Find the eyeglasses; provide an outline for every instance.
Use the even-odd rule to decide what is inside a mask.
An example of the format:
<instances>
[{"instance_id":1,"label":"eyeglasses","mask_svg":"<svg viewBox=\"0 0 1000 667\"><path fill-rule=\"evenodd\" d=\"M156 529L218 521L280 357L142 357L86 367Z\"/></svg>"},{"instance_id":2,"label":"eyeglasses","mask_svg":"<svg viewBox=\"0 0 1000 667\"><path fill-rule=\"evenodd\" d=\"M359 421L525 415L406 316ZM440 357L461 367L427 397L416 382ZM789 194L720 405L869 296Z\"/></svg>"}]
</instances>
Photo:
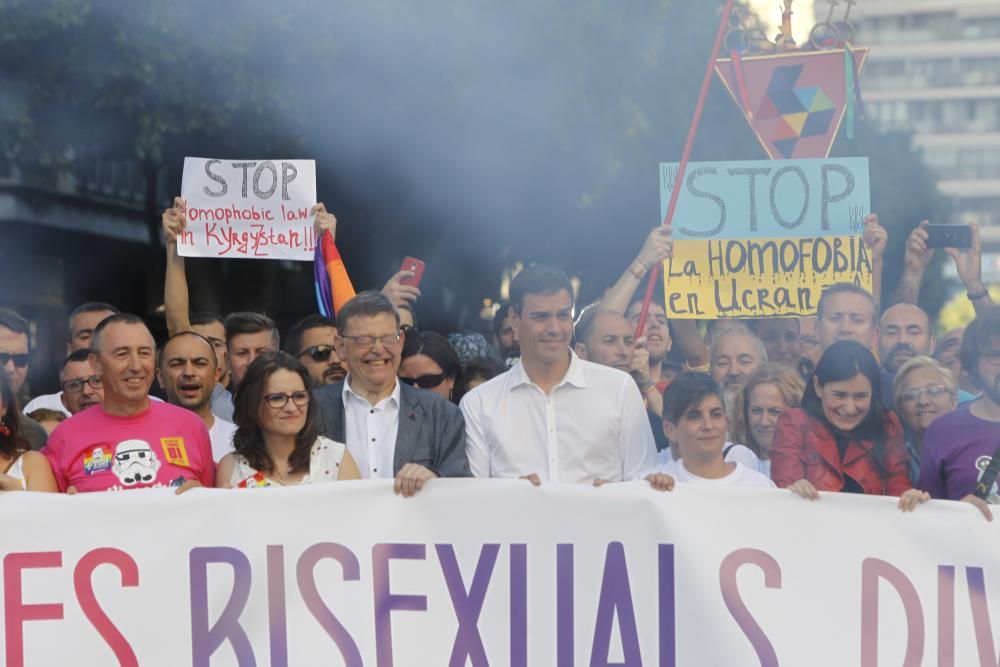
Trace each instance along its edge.
<instances>
[{"instance_id":1,"label":"eyeglasses","mask_svg":"<svg viewBox=\"0 0 1000 667\"><path fill-rule=\"evenodd\" d=\"M321 344L303 350L299 355L300 359L303 355L308 355L314 362L327 362L330 358L334 350L332 346Z\"/></svg>"},{"instance_id":2,"label":"eyeglasses","mask_svg":"<svg viewBox=\"0 0 1000 667\"><path fill-rule=\"evenodd\" d=\"M85 383L94 389L102 389L102 378L95 375L84 379L76 379L67 381L62 384L63 393L73 394L80 393L83 389Z\"/></svg>"},{"instance_id":3,"label":"eyeglasses","mask_svg":"<svg viewBox=\"0 0 1000 667\"><path fill-rule=\"evenodd\" d=\"M297 391L290 393L275 393L267 394L263 397L266 403L271 409L280 409L285 407L290 399L296 407L305 407L310 401L311 397L309 391Z\"/></svg>"},{"instance_id":4,"label":"eyeglasses","mask_svg":"<svg viewBox=\"0 0 1000 667\"><path fill-rule=\"evenodd\" d=\"M360 348L370 348L374 347L376 341L381 342L382 346L387 348L399 342L401 338L401 333L397 333L380 336L363 335L359 336L355 336L341 335L341 338L352 342Z\"/></svg>"},{"instance_id":5,"label":"eyeglasses","mask_svg":"<svg viewBox=\"0 0 1000 667\"><path fill-rule=\"evenodd\" d=\"M411 386L416 385L424 389L432 389L438 387L448 376L443 373L441 374L427 374L414 378L402 377L398 378L403 382Z\"/></svg>"},{"instance_id":6,"label":"eyeglasses","mask_svg":"<svg viewBox=\"0 0 1000 667\"><path fill-rule=\"evenodd\" d=\"M942 385L934 385L928 387L910 390L900 394L900 403L909 403L917 401L921 396L925 394L930 398L937 398L949 392L948 388Z\"/></svg>"},{"instance_id":7,"label":"eyeglasses","mask_svg":"<svg viewBox=\"0 0 1000 667\"><path fill-rule=\"evenodd\" d=\"M28 365L30 358L30 353L17 353L13 354L0 352L0 366L4 366L13 361L15 368L24 368Z\"/></svg>"}]
</instances>

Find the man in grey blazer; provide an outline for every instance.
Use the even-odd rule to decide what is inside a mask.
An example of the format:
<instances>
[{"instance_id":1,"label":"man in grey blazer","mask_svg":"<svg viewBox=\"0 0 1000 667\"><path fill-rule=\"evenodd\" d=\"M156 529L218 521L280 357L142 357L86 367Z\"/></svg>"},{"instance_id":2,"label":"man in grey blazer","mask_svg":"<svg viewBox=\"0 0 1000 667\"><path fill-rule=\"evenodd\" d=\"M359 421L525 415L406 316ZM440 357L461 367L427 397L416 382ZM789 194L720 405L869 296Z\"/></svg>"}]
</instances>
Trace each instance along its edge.
<instances>
[{"instance_id":1,"label":"man in grey blazer","mask_svg":"<svg viewBox=\"0 0 1000 667\"><path fill-rule=\"evenodd\" d=\"M321 434L345 444L356 462L363 478L395 478L395 492L411 497L431 478L471 476L465 450L465 424L460 409L436 394L400 383L397 378L403 341L398 312L389 299L379 292L367 291L359 294L342 306L337 315L336 352L349 370L348 376L340 382L313 390Z\"/></svg>"}]
</instances>

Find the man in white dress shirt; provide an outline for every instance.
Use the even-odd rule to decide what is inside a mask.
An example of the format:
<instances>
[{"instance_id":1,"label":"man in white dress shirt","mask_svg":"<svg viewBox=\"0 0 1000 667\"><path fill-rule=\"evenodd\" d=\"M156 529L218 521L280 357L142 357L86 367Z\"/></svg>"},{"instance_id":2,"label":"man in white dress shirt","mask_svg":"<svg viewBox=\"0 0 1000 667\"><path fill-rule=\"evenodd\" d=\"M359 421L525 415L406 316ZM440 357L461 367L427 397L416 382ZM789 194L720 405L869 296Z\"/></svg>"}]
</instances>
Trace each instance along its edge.
<instances>
[{"instance_id":1,"label":"man in white dress shirt","mask_svg":"<svg viewBox=\"0 0 1000 667\"><path fill-rule=\"evenodd\" d=\"M460 405L466 421L466 450L472 474L479 477L524 478L538 484L543 482L594 483L635 480L656 466L656 449L640 392L631 376L620 370L583 360L570 350L573 326L573 290L568 278L558 269L540 264L522 270L510 285L511 317L521 349L521 359L507 372L477 387L464 397ZM667 476L654 476L650 481L658 488L668 488L674 481Z\"/></svg>"}]
</instances>

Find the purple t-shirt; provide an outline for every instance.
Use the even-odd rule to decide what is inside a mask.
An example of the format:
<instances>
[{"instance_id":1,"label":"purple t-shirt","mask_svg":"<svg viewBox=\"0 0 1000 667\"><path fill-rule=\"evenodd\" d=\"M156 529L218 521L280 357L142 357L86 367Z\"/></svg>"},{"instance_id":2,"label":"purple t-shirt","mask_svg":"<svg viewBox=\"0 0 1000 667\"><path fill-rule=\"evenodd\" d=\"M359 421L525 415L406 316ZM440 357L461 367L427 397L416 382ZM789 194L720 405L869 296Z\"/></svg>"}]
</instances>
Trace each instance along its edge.
<instances>
[{"instance_id":1,"label":"purple t-shirt","mask_svg":"<svg viewBox=\"0 0 1000 667\"><path fill-rule=\"evenodd\" d=\"M925 434L921 454L919 488L927 492L934 498L957 500L973 493L980 478L1000 444L1000 422L987 421L972 414L969 407L976 402L969 402L934 420ZM1000 495L997 483L994 483L987 498L991 504L1000 504Z\"/></svg>"}]
</instances>

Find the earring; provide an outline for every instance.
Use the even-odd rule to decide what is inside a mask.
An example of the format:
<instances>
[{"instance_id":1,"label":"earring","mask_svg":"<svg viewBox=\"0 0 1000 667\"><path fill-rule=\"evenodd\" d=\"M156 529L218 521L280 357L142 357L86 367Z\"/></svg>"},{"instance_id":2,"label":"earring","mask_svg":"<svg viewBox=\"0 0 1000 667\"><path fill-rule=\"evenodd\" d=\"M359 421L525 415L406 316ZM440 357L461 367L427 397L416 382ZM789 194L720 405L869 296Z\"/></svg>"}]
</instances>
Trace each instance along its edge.
<instances>
[{"instance_id":1,"label":"earring","mask_svg":"<svg viewBox=\"0 0 1000 667\"><path fill-rule=\"evenodd\" d=\"M6 417L0 417L0 435L9 436L11 433L10 429L6 422Z\"/></svg>"}]
</instances>

